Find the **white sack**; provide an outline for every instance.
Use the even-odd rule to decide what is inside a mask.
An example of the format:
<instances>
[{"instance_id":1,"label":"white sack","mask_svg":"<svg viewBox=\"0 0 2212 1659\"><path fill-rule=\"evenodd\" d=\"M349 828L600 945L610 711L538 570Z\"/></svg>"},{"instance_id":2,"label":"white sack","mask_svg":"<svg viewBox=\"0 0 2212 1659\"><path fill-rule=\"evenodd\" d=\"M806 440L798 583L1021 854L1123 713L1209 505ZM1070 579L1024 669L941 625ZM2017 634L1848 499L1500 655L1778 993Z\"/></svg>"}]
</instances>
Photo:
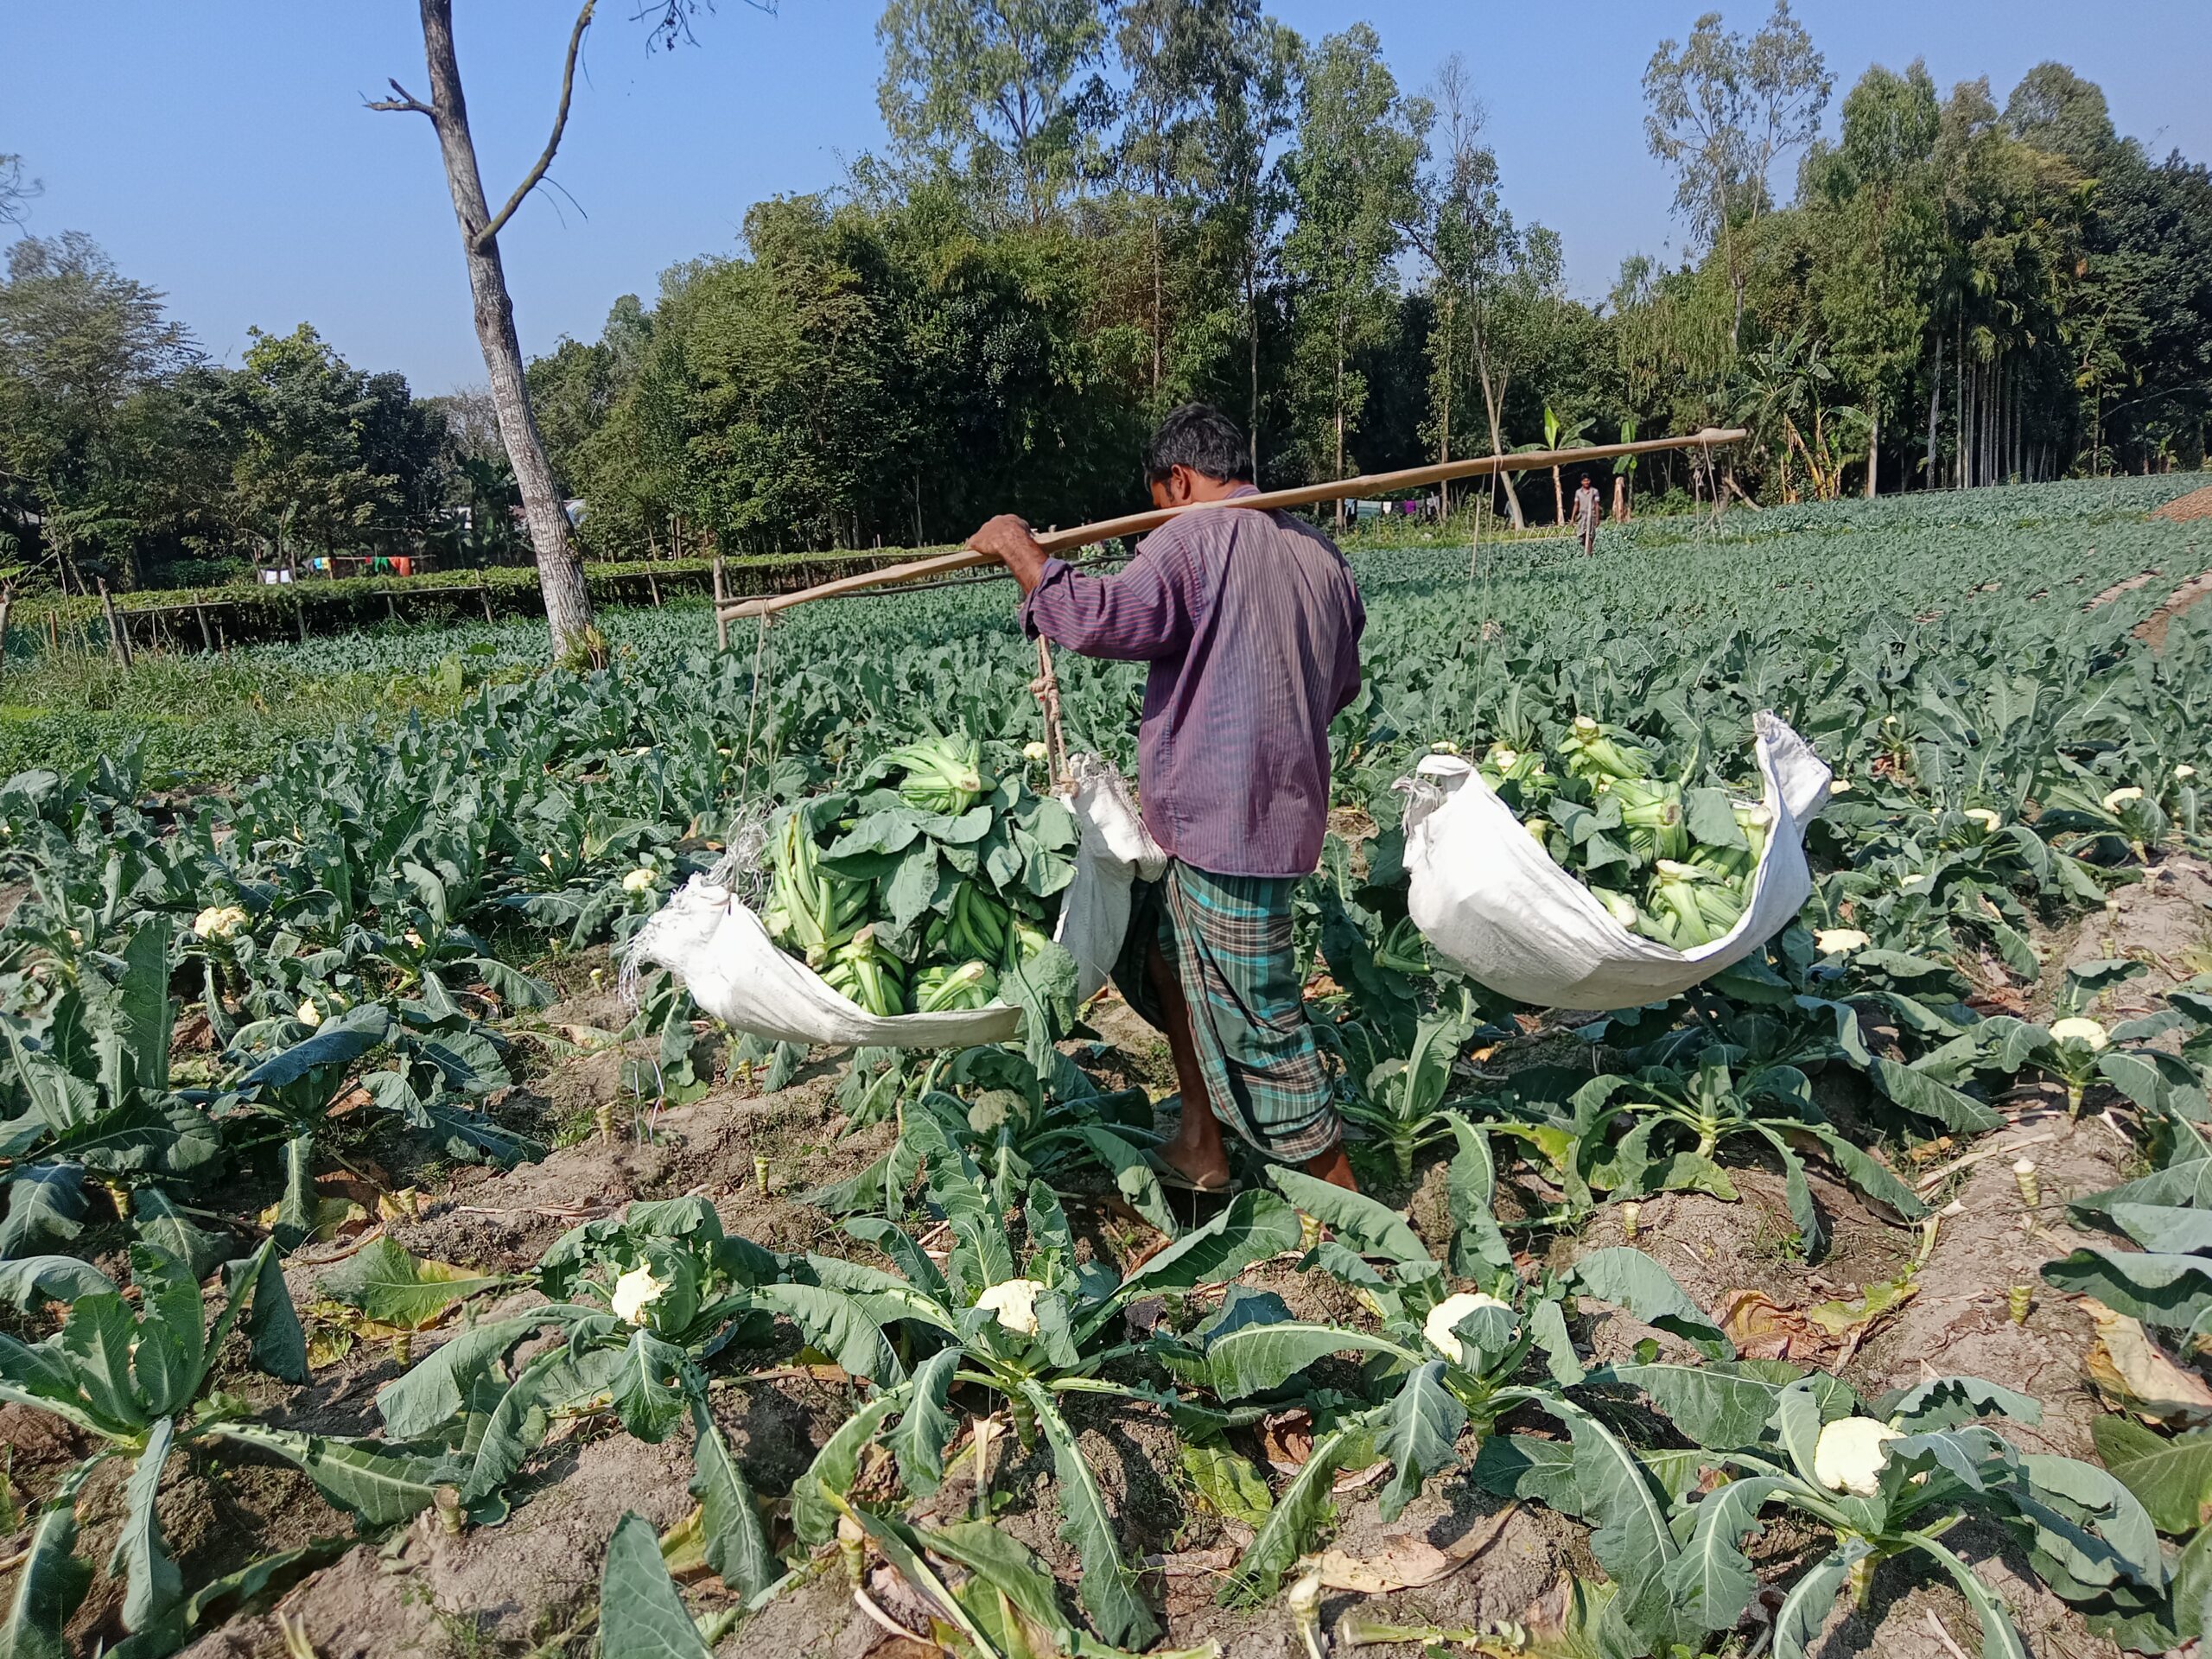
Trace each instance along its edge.
<instances>
[{"instance_id":1,"label":"white sack","mask_svg":"<svg viewBox=\"0 0 2212 1659\"><path fill-rule=\"evenodd\" d=\"M1422 768L1436 779L1408 780L1406 868L1410 874L1409 914L1433 949L1494 991L1535 1006L1580 1009L1616 1009L1669 998L1749 954L1795 920L1813 889L1802 837L1828 798L1831 771L1783 721L1764 710L1756 715L1757 759L1772 822L1744 914L1727 935L1684 953L1624 930L1577 879L1554 863L1513 814L1467 763L1436 756Z\"/></svg>"},{"instance_id":2,"label":"white sack","mask_svg":"<svg viewBox=\"0 0 2212 1659\"><path fill-rule=\"evenodd\" d=\"M662 966L684 985L699 1007L734 1028L767 1039L833 1046L955 1047L1007 1042L1015 1036L1020 1011L1000 1002L983 1008L882 1017L867 1012L775 944L759 918L726 887L696 875L633 936L628 960ZM1076 785L1069 803L1080 830L1073 880L1063 893L1055 938L1077 960L1079 998L1088 999L1103 986L1120 952L1129 919L1132 883L1139 875L1156 880L1167 857L1146 831L1124 781L1110 763L1080 754L1070 759Z\"/></svg>"}]
</instances>

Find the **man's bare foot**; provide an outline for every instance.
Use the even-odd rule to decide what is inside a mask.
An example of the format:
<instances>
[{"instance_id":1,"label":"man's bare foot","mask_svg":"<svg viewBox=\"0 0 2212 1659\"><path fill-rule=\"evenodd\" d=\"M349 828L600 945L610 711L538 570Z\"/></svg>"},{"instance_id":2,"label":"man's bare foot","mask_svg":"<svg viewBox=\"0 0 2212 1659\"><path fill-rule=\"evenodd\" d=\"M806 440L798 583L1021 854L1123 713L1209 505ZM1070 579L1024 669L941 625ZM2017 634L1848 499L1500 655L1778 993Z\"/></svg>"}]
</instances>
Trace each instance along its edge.
<instances>
[{"instance_id":1,"label":"man's bare foot","mask_svg":"<svg viewBox=\"0 0 2212 1659\"><path fill-rule=\"evenodd\" d=\"M1175 1134L1157 1149L1158 1157L1183 1176L1193 1188L1203 1191L1224 1190L1230 1184L1230 1172L1219 1125L1208 1110L1185 1101Z\"/></svg>"},{"instance_id":2,"label":"man's bare foot","mask_svg":"<svg viewBox=\"0 0 2212 1659\"><path fill-rule=\"evenodd\" d=\"M1328 1183L1354 1192L1360 1190L1343 1144L1340 1141L1337 1145L1306 1162L1303 1166L1306 1173Z\"/></svg>"}]
</instances>

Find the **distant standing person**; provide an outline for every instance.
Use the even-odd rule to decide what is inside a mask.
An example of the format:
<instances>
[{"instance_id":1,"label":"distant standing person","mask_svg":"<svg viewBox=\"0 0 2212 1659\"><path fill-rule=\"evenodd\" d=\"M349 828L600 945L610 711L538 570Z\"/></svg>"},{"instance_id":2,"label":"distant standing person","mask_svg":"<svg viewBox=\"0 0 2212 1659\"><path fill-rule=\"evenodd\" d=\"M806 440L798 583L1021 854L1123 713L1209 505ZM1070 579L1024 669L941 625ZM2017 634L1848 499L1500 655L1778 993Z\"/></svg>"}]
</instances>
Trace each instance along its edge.
<instances>
[{"instance_id":1,"label":"distant standing person","mask_svg":"<svg viewBox=\"0 0 2212 1659\"><path fill-rule=\"evenodd\" d=\"M1573 498L1573 521L1579 533L1586 557L1593 554L1601 510L1600 495L1588 474L1581 475L1580 486Z\"/></svg>"},{"instance_id":2,"label":"distant standing person","mask_svg":"<svg viewBox=\"0 0 2212 1659\"><path fill-rule=\"evenodd\" d=\"M1155 1155L1162 1178L1184 1188L1219 1192L1230 1185L1224 1125L1262 1156L1352 1188L1329 1074L1305 1007L1294 944L1293 891L1318 862L1330 799L1329 723L1358 691L1363 611L1348 564L1328 537L1286 512L1214 505L1255 493L1244 435L1223 413L1189 404L1168 414L1144 457L1145 480L1156 508L1197 506L1148 534L1120 574L1092 576L1045 552L1020 518L1002 514L978 530L968 546L1000 558L1020 583L1023 630L1095 658L1148 664L1140 732L1140 796L1145 823L1171 859L1160 881L1140 884L1116 982L1133 1007L1166 1036L1181 1089L1181 1123Z\"/></svg>"}]
</instances>

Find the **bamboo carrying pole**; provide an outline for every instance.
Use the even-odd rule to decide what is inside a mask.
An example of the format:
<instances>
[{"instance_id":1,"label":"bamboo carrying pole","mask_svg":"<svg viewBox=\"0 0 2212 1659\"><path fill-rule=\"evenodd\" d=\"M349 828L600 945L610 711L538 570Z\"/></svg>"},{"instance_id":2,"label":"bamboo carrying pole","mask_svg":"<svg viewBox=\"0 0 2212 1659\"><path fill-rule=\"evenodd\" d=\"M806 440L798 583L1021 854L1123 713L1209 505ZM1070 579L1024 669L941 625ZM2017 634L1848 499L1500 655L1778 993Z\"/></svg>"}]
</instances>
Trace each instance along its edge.
<instances>
[{"instance_id":1,"label":"bamboo carrying pole","mask_svg":"<svg viewBox=\"0 0 2212 1659\"><path fill-rule=\"evenodd\" d=\"M1363 499L1465 478L1535 471L1675 448L1703 448L1741 440L1748 435L1743 429L1705 429L1694 435L1553 451L1519 452L1436 464L1235 498L1139 512L1042 534L1037 538L1047 554L1057 554L1114 538L1147 532L1184 513L1223 508L1282 509L1348 499ZM805 589L716 606L717 623L726 646L728 621L767 615L798 605L893 584L918 582L998 562L995 556L964 549L825 582Z\"/></svg>"}]
</instances>

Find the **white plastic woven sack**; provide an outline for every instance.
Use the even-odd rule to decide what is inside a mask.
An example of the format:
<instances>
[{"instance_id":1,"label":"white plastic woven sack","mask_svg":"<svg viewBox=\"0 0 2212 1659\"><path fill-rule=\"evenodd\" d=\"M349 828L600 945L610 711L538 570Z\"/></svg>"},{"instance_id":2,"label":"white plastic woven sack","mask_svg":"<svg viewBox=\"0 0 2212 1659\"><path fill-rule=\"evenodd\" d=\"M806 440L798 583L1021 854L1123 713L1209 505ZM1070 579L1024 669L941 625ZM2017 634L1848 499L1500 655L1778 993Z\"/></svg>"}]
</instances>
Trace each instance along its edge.
<instances>
[{"instance_id":1,"label":"white plastic woven sack","mask_svg":"<svg viewBox=\"0 0 2212 1659\"><path fill-rule=\"evenodd\" d=\"M1802 837L1827 800L1831 771L1783 721L1764 710L1756 715L1756 753L1772 823L1743 916L1727 935L1684 953L1624 930L1585 887L1548 857L1511 811L1466 762L1435 756L1423 765L1426 779L1408 781L1406 868L1410 874L1409 915L1433 950L1496 992L1535 1006L1578 1009L1616 1009L1669 998L1749 954L1794 921L1813 889Z\"/></svg>"},{"instance_id":2,"label":"white plastic woven sack","mask_svg":"<svg viewBox=\"0 0 2212 1659\"><path fill-rule=\"evenodd\" d=\"M874 1016L832 988L803 962L778 947L759 918L727 888L696 875L639 931L629 947L630 962L658 965L677 977L700 1007L734 1028L767 1039L833 1046L955 1047L1007 1042L1016 1035L1020 1010L1002 1002L982 1009ZM1157 878L1167 858L1146 830L1125 783L1110 763L1080 754L1069 762L1076 786L1069 803L1080 830L1073 880L1064 892L1055 937L1077 963L1079 997L1095 995L1110 972L1127 932L1134 880Z\"/></svg>"}]
</instances>

